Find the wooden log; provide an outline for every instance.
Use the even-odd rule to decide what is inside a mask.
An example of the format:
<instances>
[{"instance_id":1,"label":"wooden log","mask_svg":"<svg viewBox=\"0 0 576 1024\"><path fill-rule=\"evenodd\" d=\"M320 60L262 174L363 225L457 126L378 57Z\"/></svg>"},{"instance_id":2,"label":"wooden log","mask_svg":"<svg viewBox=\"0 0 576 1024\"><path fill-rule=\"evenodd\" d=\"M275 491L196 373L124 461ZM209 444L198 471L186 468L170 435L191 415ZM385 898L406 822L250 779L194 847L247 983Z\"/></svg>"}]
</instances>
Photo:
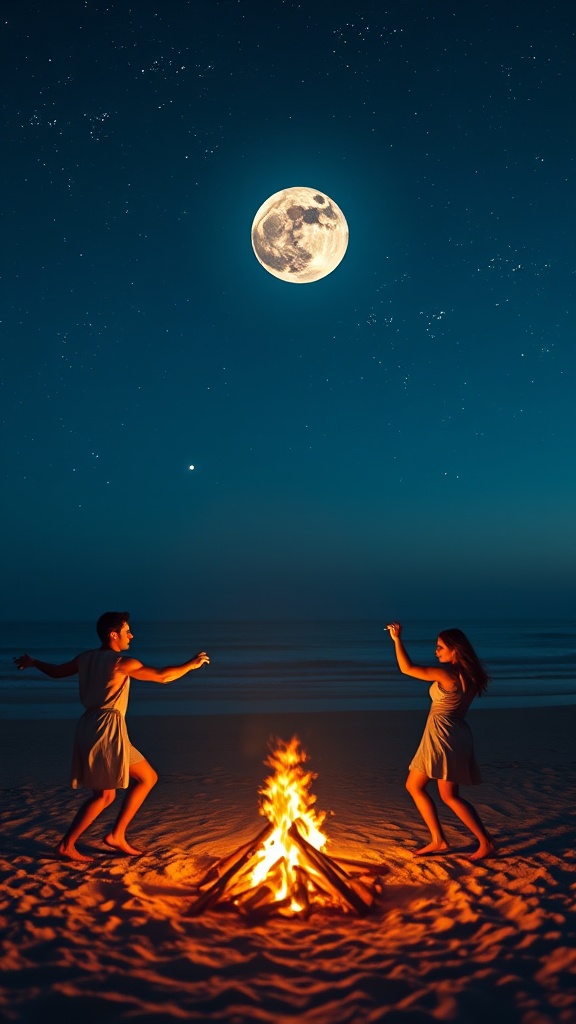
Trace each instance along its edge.
<instances>
[{"instance_id":1,"label":"wooden log","mask_svg":"<svg viewBox=\"0 0 576 1024\"><path fill-rule=\"evenodd\" d=\"M384 864L378 864L371 862L365 862L358 860L345 858L331 855L330 860L340 866L356 868L362 873L372 875L381 876L389 872L389 867Z\"/></svg>"},{"instance_id":2,"label":"wooden log","mask_svg":"<svg viewBox=\"0 0 576 1024\"><path fill-rule=\"evenodd\" d=\"M314 871L307 872L311 891L312 902L316 901L321 904L334 902L335 896L330 890L328 885L315 868Z\"/></svg>"},{"instance_id":3,"label":"wooden log","mask_svg":"<svg viewBox=\"0 0 576 1024\"><path fill-rule=\"evenodd\" d=\"M310 910L310 904L307 873L303 868L296 866L293 869L295 881L291 892L291 905L296 904L298 909L294 911L297 915L305 919L309 916Z\"/></svg>"},{"instance_id":4,"label":"wooden log","mask_svg":"<svg viewBox=\"0 0 576 1024\"><path fill-rule=\"evenodd\" d=\"M216 863L211 866L196 887L201 890L207 884L217 880L225 873L232 864L237 862L243 854L249 850L254 850L255 844L259 845L262 840L262 837L266 838L269 833L270 827L270 822L265 827L256 837L238 847L235 851L224 858L219 859Z\"/></svg>"},{"instance_id":5,"label":"wooden log","mask_svg":"<svg viewBox=\"0 0 576 1024\"><path fill-rule=\"evenodd\" d=\"M258 883L255 884L252 880L253 873L260 867L263 850L260 846L239 869L235 875L231 879L226 891L227 896L236 899L243 893L249 891L254 891ZM278 860L270 870L273 870L279 862ZM283 857L279 858L280 862Z\"/></svg>"},{"instance_id":6,"label":"wooden log","mask_svg":"<svg viewBox=\"0 0 576 1024\"><path fill-rule=\"evenodd\" d=\"M344 884L355 892L360 899L370 908L374 901L374 895L377 883L380 883L380 893L382 889L380 874L371 875L363 862L355 861L346 861L347 865L359 866L363 869L351 874L338 864L339 858L329 857L321 851L316 850L317 857L323 866L335 869L340 876ZM372 886L365 880L366 876L372 877ZM314 880L316 887L320 887L318 882L319 874ZM299 823L296 822L296 829Z\"/></svg>"},{"instance_id":7,"label":"wooden log","mask_svg":"<svg viewBox=\"0 0 576 1024\"><path fill-rule=\"evenodd\" d=\"M237 861L208 889L190 906L184 917L196 916L215 904L223 895L231 881L253 856L257 849L274 829L273 823L269 822L259 835L252 842Z\"/></svg>"},{"instance_id":8,"label":"wooden log","mask_svg":"<svg viewBox=\"0 0 576 1024\"><path fill-rule=\"evenodd\" d=\"M245 885L249 882L248 887L228 891L228 895L232 895L235 902L239 904L248 899L262 887L266 886L272 891L278 891L282 886L283 881L280 869L281 864L285 859L283 854L269 869L265 878L261 881L257 887L250 883L250 876L245 877ZM241 876L244 878L244 871Z\"/></svg>"},{"instance_id":9,"label":"wooden log","mask_svg":"<svg viewBox=\"0 0 576 1024\"><path fill-rule=\"evenodd\" d=\"M258 888L250 893L244 893L244 898L238 899L234 899L234 903L237 908L249 916L263 907L280 901L276 901L274 892L272 888L265 884L261 884Z\"/></svg>"},{"instance_id":10,"label":"wooden log","mask_svg":"<svg viewBox=\"0 0 576 1024\"><path fill-rule=\"evenodd\" d=\"M311 847L317 853L320 858L325 858L333 870L346 882L350 880L350 875L346 869L340 865L338 858L329 857L321 851L316 849L315 847ZM293 823L297 830L299 835L304 842L311 846L305 838L300 830L299 826L302 827L301 823L301 819L295 819L297 820Z\"/></svg>"},{"instance_id":11,"label":"wooden log","mask_svg":"<svg viewBox=\"0 0 576 1024\"><path fill-rule=\"evenodd\" d=\"M371 907L374 901L374 886L364 881L358 877L351 878L349 883L360 898L364 900L368 907Z\"/></svg>"},{"instance_id":12,"label":"wooden log","mask_svg":"<svg viewBox=\"0 0 576 1024\"><path fill-rule=\"evenodd\" d=\"M251 898L243 901L237 906L241 913L245 914L251 924L261 924L274 914L284 917L307 919L310 913L310 905L308 893L308 885L313 883L304 868L294 867L295 880L289 894L280 900L276 898L274 890L264 883ZM298 903L297 909L293 903Z\"/></svg>"},{"instance_id":13,"label":"wooden log","mask_svg":"<svg viewBox=\"0 0 576 1024\"><path fill-rule=\"evenodd\" d=\"M354 901L354 893L348 898L347 887L344 882L332 873L327 873L324 866L313 860L309 852L302 847L300 851L300 857L306 868L312 888L319 897L319 901L326 906L336 906L341 909L357 909L352 905Z\"/></svg>"},{"instance_id":14,"label":"wooden log","mask_svg":"<svg viewBox=\"0 0 576 1024\"><path fill-rule=\"evenodd\" d=\"M280 901L275 900L267 903L263 903L249 913L245 913L245 907L238 908L239 912L243 914L250 925L260 925L264 923L273 916L279 916L288 917L293 916L290 912L289 906L291 897L287 897Z\"/></svg>"},{"instance_id":15,"label":"wooden log","mask_svg":"<svg viewBox=\"0 0 576 1024\"><path fill-rule=\"evenodd\" d=\"M370 907L349 883L350 879L346 877L342 869L336 870L327 856L318 851L300 835L295 822L287 832L305 854L308 861L315 869L334 892L341 900L357 913L361 915L367 913Z\"/></svg>"}]
</instances>

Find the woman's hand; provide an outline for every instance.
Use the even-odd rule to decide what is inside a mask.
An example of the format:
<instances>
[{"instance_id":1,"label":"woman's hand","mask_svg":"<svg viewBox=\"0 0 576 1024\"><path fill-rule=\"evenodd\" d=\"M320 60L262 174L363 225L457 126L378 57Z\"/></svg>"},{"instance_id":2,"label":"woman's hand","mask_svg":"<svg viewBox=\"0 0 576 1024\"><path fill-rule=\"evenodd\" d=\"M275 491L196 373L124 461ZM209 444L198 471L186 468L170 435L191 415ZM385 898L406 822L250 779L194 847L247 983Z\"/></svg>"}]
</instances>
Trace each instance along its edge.
<instances>
[{"instance_id":1,"label":"woman's hand","mask_svg":"<svg viewBox=\"0 0 576 1024\"><path fill-rule=\"evenodd\" d=\"M392 622L385 627L390 634L391 638L394 640L400 639L402 630L401 624L397 622Z\"/></svg>"}]
</instances>

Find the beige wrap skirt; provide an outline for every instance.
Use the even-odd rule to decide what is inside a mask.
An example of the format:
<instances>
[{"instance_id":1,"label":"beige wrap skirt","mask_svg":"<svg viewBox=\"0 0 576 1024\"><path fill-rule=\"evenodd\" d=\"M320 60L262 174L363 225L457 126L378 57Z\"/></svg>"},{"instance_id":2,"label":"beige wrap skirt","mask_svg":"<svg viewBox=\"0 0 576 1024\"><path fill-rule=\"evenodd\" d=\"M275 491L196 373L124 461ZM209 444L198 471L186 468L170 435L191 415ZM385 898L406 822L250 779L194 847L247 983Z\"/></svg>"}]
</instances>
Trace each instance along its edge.
<instances>
[{"instance_id":1,"label":"beige wrap skirt","mask_svg":"<svg viewBox=\"0 0 576 1024\"><path fill-rule=\"evenodd\" d=\"M118 710L111 708L94 708L86 711L78 721L75 733L72 760L72 788L82 787L94 790L115 789L126 789L129 784L129 767L144 759L142 754L130 744L124 715Z\"/></svg>"}]
</instances>

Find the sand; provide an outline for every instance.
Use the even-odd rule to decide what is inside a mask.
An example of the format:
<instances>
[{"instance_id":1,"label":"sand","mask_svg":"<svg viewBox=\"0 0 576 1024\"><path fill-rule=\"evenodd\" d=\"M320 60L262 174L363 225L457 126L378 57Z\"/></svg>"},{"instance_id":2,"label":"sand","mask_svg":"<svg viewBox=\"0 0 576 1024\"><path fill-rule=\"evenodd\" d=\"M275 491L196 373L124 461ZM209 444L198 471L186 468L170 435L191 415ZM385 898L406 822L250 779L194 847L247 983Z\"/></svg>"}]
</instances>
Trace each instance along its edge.
<instances>
[{"instance_id":1,"label":"sand","mask_svg":"<svg viewBox=\"0 0 576 1024\"><path fill-rule=\"evenodd\" d=\"M88 867L58 861L51 852L83 796L66 785L73 721L8 721L0 724L2 796L0 1013L5 1021L73 1023L202 1021L325 1024L441 1021L540 1024L576 1021L576 949L575 762L576 707L530 710L473 710L469 716L485 783L466 790L500 844L498 857L473 864L469 838L447 810L440 812L453 850L449 855L423 859L412 853L427 837L404 786L407 765L418 740L425 716L412 712L128 719L131 738L160 772L160 781L134 822L130 838L149 851L140 860L114 855L101 841L115 813L110 808L79 845L95 858ZM298 733L319 776L314 785L318 807L327 811L328 853L384 862L388 867L382 900L366 919L318 910L307 921L276 918L252 925L236 913L216 909L199 918L187 917L198 880L210 864L256 834L263 824L257 810L257 791L266 774L263 761L271 734L287 738Z\"/></svg>"}]
</instances>

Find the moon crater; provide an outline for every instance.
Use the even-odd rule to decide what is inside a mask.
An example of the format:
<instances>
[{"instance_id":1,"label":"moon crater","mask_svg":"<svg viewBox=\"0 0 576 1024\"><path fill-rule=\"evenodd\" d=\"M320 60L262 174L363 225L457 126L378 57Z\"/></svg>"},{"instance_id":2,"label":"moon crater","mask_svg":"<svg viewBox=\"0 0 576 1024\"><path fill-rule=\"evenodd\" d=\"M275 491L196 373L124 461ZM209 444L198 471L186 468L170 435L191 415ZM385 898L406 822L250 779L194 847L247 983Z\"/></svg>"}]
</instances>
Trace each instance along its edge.
<instances>
[{"instance_id":1,"label":"moon crater","mask_svg":"<svg viewBox=\"0 0 576 1024\"><path fill-rule=\"evenodd\" d=\"M348 226L342 211L332 199L314 189L302 186L285 189L271 196L259 209L253 221L251 235L254 253L263 267L274 276L293 283L308 283L327 276L339 265L346 251L348 243Z\"/></svg>"}]
</instances>

